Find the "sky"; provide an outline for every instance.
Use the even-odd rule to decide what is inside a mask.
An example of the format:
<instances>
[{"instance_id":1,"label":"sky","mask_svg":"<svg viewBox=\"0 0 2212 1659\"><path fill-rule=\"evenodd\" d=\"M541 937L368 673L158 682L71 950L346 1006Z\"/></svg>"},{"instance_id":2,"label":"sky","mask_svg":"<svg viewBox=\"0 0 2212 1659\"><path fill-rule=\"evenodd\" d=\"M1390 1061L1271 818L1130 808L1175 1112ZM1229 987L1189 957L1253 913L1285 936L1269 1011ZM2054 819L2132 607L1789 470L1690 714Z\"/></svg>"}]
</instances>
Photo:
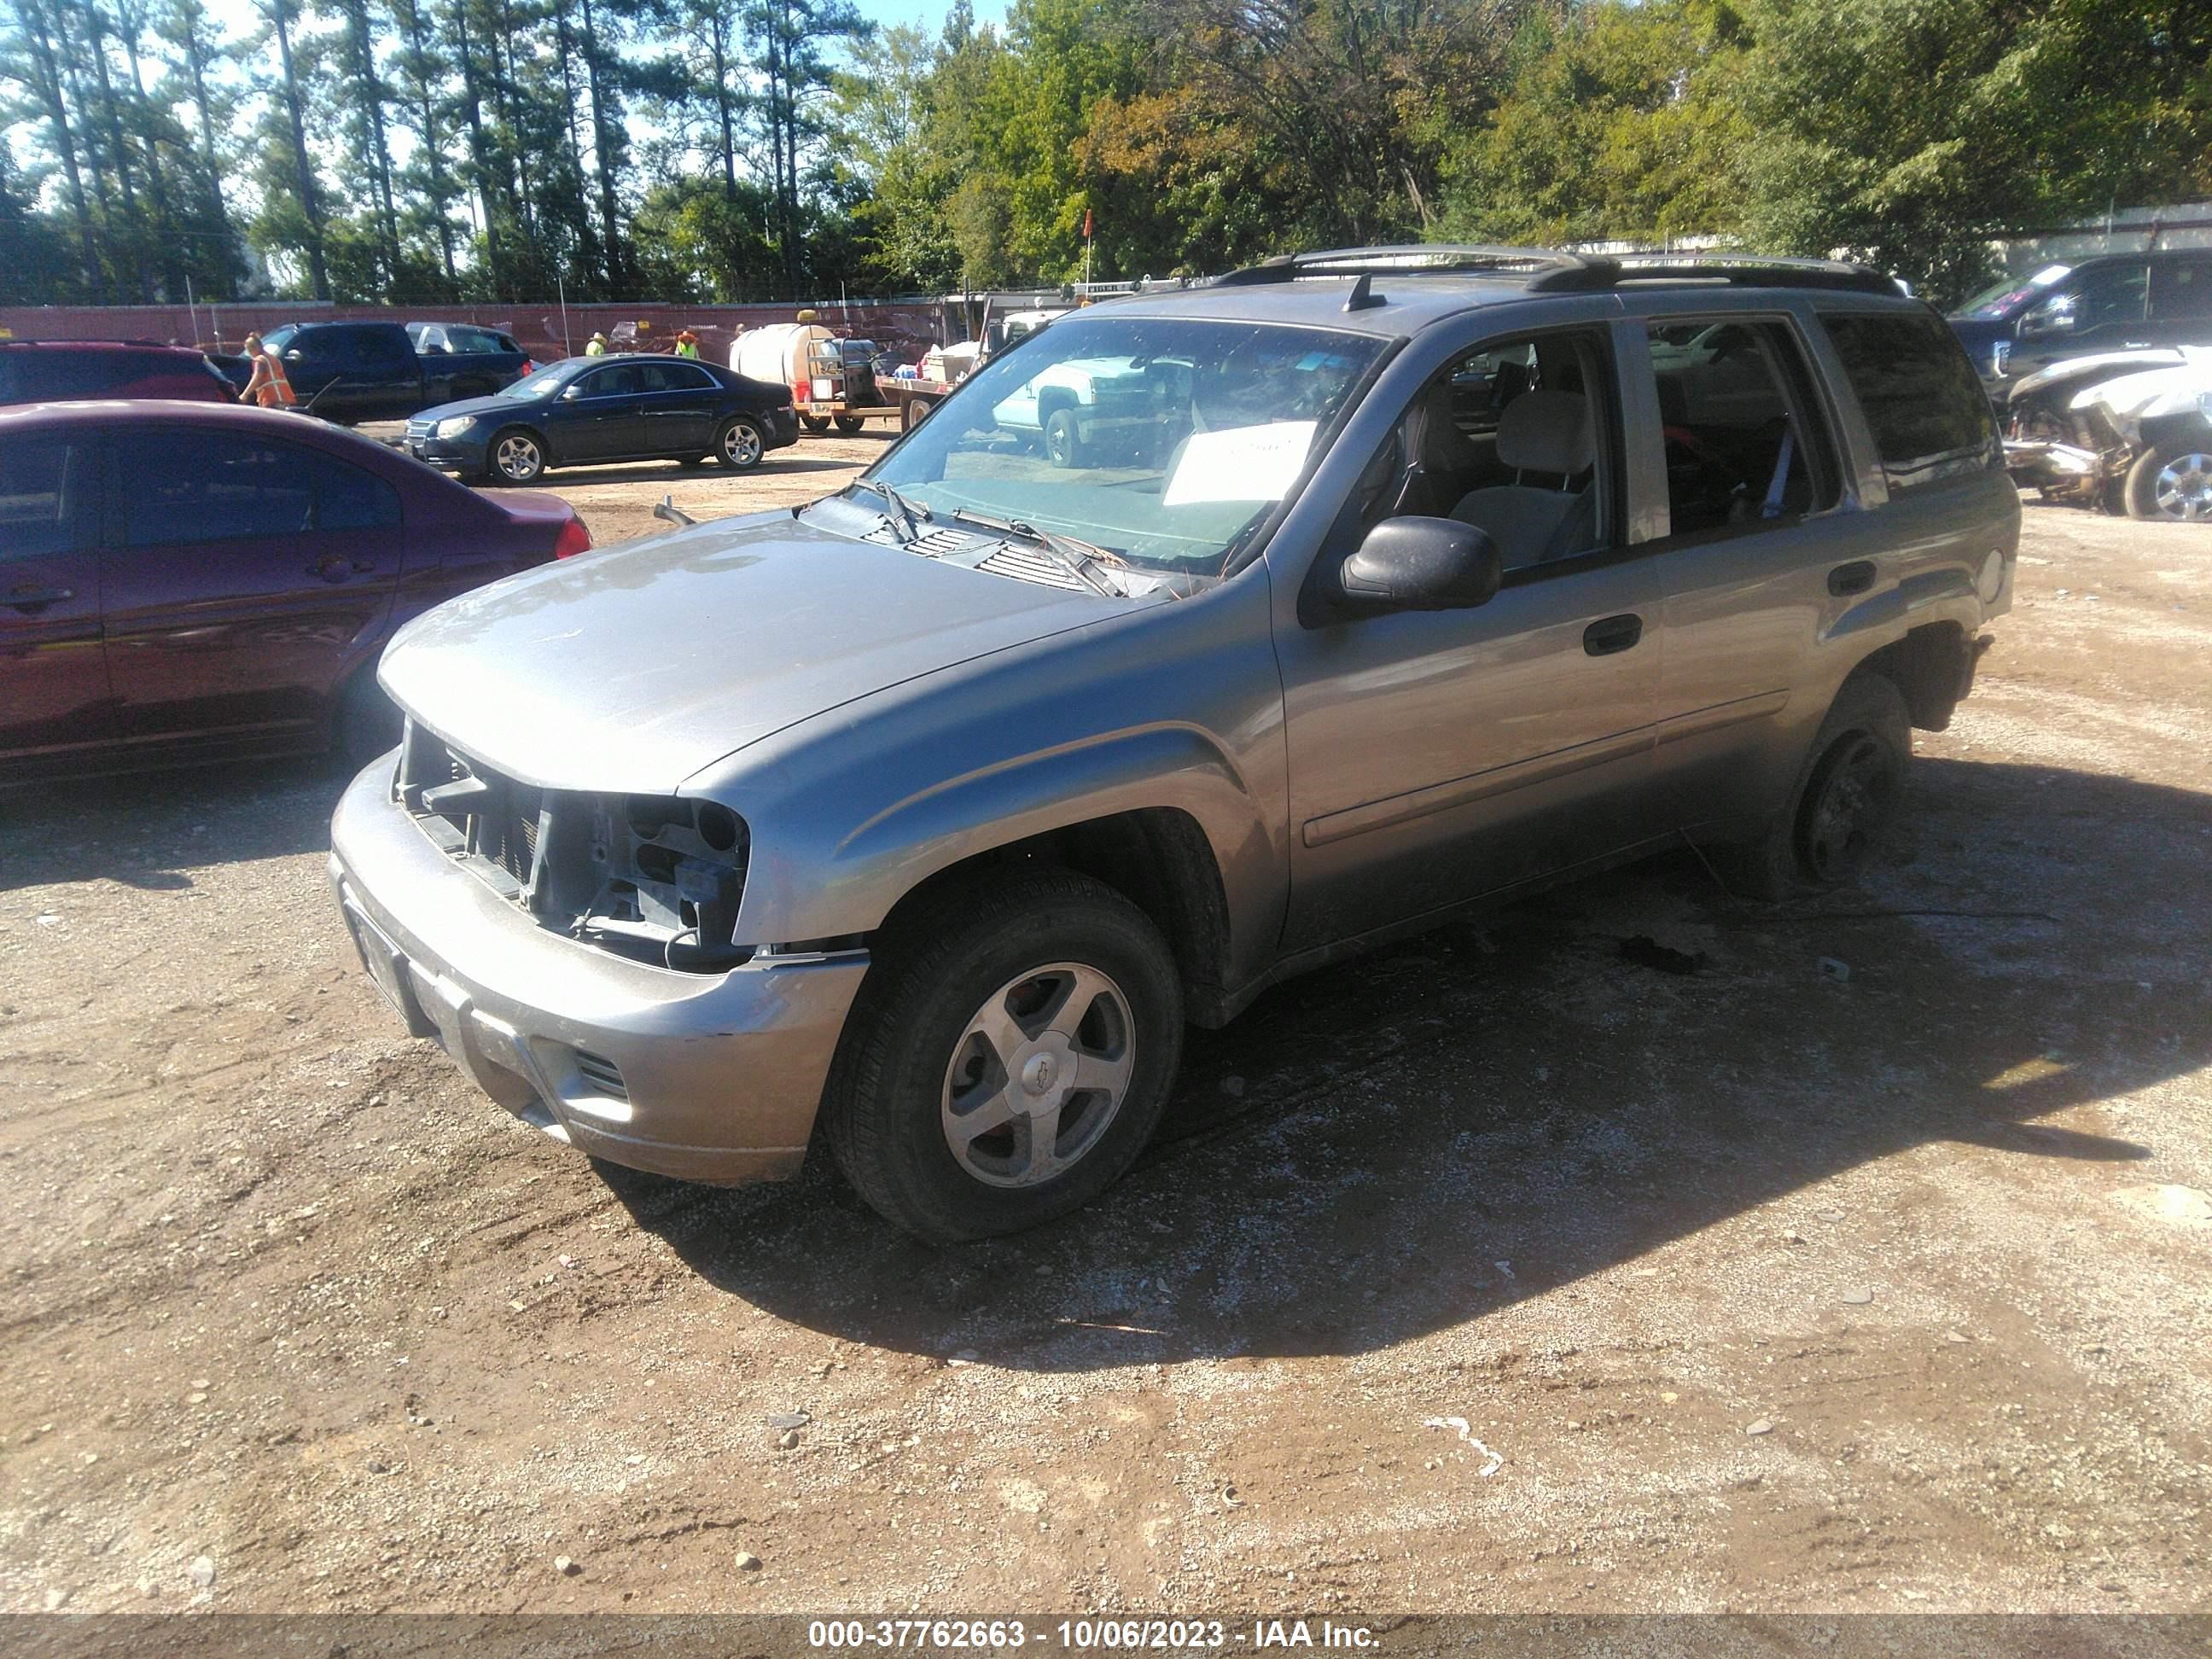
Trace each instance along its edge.
<instances>
[{"instance_id":1,"label":"sky","mask_svg":"<svg viewBox=\"0 0 2212 1659\"><path fill-rule=\"evenodd\" d=\"M919 25L933 31L940 27L950 9L949 0L854 0L857 9L868 21L885 27L903 24ZM241 34L260 25L264 14L252 0L204 0L210 13L225 34ZM978 21L1003 24L1007 0L973 0L973 9Z\"/></svg>"}]
</instances>

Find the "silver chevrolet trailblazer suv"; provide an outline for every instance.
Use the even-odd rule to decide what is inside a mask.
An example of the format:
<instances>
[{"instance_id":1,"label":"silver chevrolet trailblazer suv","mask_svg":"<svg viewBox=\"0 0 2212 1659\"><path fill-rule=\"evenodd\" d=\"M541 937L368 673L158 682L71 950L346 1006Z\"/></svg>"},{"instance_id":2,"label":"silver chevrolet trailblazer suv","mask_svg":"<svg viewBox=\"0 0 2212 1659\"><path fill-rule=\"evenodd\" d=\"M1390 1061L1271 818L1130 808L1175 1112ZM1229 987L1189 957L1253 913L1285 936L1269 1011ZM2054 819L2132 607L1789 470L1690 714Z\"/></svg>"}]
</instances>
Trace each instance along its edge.
<instances>
[{"instance_id":1,"label":"silver chevrolet trailblazer suv","mask_svg":"<svg viewBox=\"0 0 2212 1659\"><path fill-rule=\"evenodd\" d=\"M361 774L336 812L331 877L368 969L416 1034L436 1039L493 1099L561 1141L615 1163L718 1183L792 1176L817 1131L858 1192L898 1225L937 1242L1014 1231L1085 1204L1131 1166L1173 1089L1184 1022L1225 1023L1270 985L1505 896L1691 839L1746 893L1782 896L1849 880L1898 810L1915 726L1942 729L1970 686L1986 622L2010 607L2019 516L1985 395L1942 319L1872 270L1830 264L1423 246L1308 254L1073 313L995 357L841 494L568 560L452 600L398 635L380 678L408 718L403 747ZM1112 391L1027 420L1073 376Z\"/></svg>"}]
</instances>

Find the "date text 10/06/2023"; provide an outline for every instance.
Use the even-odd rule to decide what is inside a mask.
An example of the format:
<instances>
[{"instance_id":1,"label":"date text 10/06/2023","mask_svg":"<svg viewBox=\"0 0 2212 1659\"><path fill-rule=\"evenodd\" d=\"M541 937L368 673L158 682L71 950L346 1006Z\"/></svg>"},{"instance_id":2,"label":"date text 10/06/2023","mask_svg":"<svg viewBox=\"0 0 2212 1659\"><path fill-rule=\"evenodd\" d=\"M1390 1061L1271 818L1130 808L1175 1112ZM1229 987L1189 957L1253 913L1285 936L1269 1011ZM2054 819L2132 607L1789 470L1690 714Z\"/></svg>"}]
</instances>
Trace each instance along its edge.
<instances>
[{"instance_id":1,"label":"date text 10/06/2023","mask_svg":"<svg viewBox=\"0 0 2212 1659\"><path fill-rule=\"evenodd\" d=\"M1236 1648L1317 1648L1366 1650L1376 1644L1374 1632L1362 1626L1300 1619L1251 1620L1248 1623L1206 1619L1107 1619L1032 1621L1017 1619L848 1619L810 1621L808 1645L819 1649L907 1648L945 1650L1006 1650L1036 1645L1076 1651L1135 1651Z\"/></svg>"}]
</instances>

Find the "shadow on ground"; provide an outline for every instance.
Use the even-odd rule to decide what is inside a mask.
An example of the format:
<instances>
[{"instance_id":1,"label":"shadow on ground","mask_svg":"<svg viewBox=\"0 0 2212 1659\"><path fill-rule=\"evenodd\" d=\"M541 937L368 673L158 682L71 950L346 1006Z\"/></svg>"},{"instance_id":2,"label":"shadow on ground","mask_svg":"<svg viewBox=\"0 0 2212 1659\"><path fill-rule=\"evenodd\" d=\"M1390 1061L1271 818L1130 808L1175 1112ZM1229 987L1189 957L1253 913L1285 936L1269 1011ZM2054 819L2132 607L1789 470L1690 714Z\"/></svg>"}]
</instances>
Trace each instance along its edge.
<instances>
[{"instance_id":1,"label":"shadow on ground","mask_svg":"<svg viewBox=\"0 0 2212 1659\"><path fill-rule=\"evenodd\" d=\"M192 886L189 871L212 864L275 857L328 848L330 817L350 775L335 757L288 762L246 762L15 788L0 793L0 890L104 878L144 890L179 890Z\"/></svg>"},{"instance_id":2,"label":"shadow on ground","mask_svg":"<svg viewBox=\"0 0 2212 1659\"><path fill-rule=\"evenodd\" d=\"M1936 760L1920 768L1917 844L1857 890L1783 909L1731 899L1686 857L1626 870L1278 989L1224 1031L1190 1033L1181 1087L1158 1139L1127 1180L1086 1212L1030 1236L940 1253L902 1238L864 1209L819 1157L792 1187L720 1192L605 1168L617 1196L709 1283L793 1322L854 1342L1048 1371L1211 1357L1369 1352L1551 1291L1873 1162L1931 1143L1992 1148L2010 1156L2129 1164L2149 1149L2034 1120L2189 1073L2210 1062L2201 872L2212 811L2206 796L2078 772ZM1623 958L1623 941L1641 935L1709 958L1696 975L1663 974Z\"/></svg>"}]
</instances>

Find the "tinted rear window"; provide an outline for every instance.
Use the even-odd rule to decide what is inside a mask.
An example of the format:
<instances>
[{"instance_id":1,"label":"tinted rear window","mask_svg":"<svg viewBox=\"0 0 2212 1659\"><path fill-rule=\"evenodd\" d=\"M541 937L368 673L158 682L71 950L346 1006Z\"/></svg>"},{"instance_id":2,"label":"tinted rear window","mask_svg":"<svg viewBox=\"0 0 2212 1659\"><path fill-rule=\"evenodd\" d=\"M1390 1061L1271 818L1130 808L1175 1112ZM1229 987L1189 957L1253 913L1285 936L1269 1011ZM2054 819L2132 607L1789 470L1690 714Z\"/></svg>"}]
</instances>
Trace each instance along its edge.
<instances>
[{"instance_id":1,"label":"tinted rear window","mask_svg":"<svg viewBox=\"0 0 2212 1659\"><path fill-rule=\"evenodd\" d=\"M1890 489L1897 492L1996 465L1994 416L1987 398L1954 333L1933 314L1827 314L1822 318L1873 434Z\"/></svg>"}]
</instances>

